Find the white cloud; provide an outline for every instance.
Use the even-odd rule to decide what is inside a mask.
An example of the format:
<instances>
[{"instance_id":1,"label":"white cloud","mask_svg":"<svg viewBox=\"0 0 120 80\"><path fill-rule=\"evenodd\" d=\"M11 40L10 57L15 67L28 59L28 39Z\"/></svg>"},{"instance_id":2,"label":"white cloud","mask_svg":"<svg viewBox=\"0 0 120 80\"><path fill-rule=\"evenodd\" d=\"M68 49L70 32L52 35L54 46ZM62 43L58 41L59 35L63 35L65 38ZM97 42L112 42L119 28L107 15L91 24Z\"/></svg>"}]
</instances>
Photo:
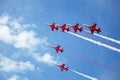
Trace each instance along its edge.
<instances>
[{"instance_id":1,"label":"white cloud","mask_svg":"<svg viewBox=\"0 0 120 80\"><path fill-rule=\"evenodd\" d=\"M34 59L35 57L36 61L45 63L50 64L54 63L58 63L59 62L55 60L53 56L52 57L49 53L45 53L45 54L41 56L40 54L35 53L33 54L32 55Z\"/></svg>"},{"instance_id":2,"label":"white cloud","mask_svg":"<svg viewBox=\"0 0 120 80\"><path fill-rule=\"evenodd\" d=\"M20 21L18 18L17 20L15 19L11 20L8 22L8 23L12 30L19 32L23 30L24 27L19 23Z\"/></svg>"},{"instance_id":3,"label":"white cloud","mask_svg":"<svg viewBox=\"0 0 120 80\"><path fill-rule=\"evenodd\" d=\"M18 76L16 75L11 76L9 79L6 80L18 80Z\"/></svg>"},{"instance_id":4,"label":"white cloud","mask_svg":"<svg viewBox=\"0 0 120 80\"><path fill-rule=\"evenodd\" d=\"M30 51L35 49L37 45L42 45L40 46L44 48L44 46L48 44L47 39L48 38L40 38L36 37L37 34L33 31L32 30L28 30L28 27L33 27L31 26L35 27L35 25L33 24L20 24L21 19L19 20L20 19L16 20L18 19L12 19L7 15L2 15L4 16L0 17L0 40L8 44L10 44L14 46L16 48L28 49Z\"/></svg>"},{"instance_id":5,"label":"white cloud","mask_svg":"<svg viewBox=\"0 0 120 80\"><path fill-rule=\"evenodd\" d=\"M22 32L16 36L14 38L15 44L14 42L14 47L19 48L25 48L30 49L34 48L37 44L39 44L40 39L39 41L39 39L35 37L35 33L32 31L25 31L23 32Z\"/></svg>"},{"instance_id":6,"label":"white cloud","mask_svg":"<svg viewBox=\"0 0 120 80\"><path fill-rule=\"evenodd\" d=\"M6 43L11 43L13 39L12 37L10 28L4 25L0 25L0 40L5 42Z\"/></svg>"},{"instance_id":7,"label":"white cloud","mask_svg":"<svg viewBox=\"0 0 120 80\"><path fill-rule=\"evenodd\" d=\"M37 33L32 30L29 29L29 27L34 27L37 25L31 24L22 24L19 22L23 19L22 18L18 19L13 19L10 17L6 15L5 15L1 17L0 18L0 22L2 22L5 24L0 23L0 41L1 41L9 45L11 45L15 48L26 49L32 54L31 56L38 62L42 62L48 64L55 63L59 63L54 59L55 58L48 53L43 54L45 55L41 55L38 53L39 54L35 53L34 53L38 46L43 49L45 49L47 44L48 47L49 42L48 44L47 37L42 38L38 38L37 35ZM34 70L34 65L29 62L30 61L26 62L22 62L22 61L17 62L10 59L4 56L0 56L1 60L0 58L0 70L7 71L5 72L14 71L20 72L18 71L32 70L30 71ZM9 66L9 67L6 66L10 65Z\"/></svg>"},{"instance_id":8,"label":"white cloud","mask_svg":"<svg viewBox=\"0 0 120 80\"><path fill-rule=\"evenodd\" d=\"M2 15L0 18L0 24L6 24L10 18L9 17L8 15Z\"/></svg>"},{"instance_id":9,"label":"white cloud","mask_svg":"<svg viewBox=\"0 0 120 80\"><path fill-rule=\"evenodd\" d=\"M12 75L11 77L6 80L29 80L26 78L20 78L20 77L16 75Z\"/></svg>"},{"instance_id":10,"label":"white cloud","mask_svg":"<svg viewBox=\"0 0 120 80\"><path fill-rule=\"evenodd\" d=\"M35 69L34 65L30 62L29 61L25 62L21 61L18 62L10 59L9 58L2 55L0 55L0 70L7 72L23 72L27 70L33 71Z\"/></svg>"}]
</instances>

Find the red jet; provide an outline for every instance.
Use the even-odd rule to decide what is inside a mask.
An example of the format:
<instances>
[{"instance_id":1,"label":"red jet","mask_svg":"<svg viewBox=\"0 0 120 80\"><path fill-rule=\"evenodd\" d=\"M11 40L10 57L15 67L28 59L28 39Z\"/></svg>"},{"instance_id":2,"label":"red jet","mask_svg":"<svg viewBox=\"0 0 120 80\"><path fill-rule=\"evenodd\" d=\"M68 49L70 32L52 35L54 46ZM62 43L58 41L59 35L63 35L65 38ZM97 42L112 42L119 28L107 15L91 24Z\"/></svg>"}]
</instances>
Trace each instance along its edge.
<instances>
[{"instance_id":1,"label":"red jet","mask_svg":"<svg viewBox=\"0 0 120 80\"><path fill-rule=\"evenodd\" d=\"M75 33L77 32L78 29L81 33L83 30L82 26L81 28L79 28L79 24L77 23L73 26L74 25L69 25L69 24L67 25L73 28Z\"/></svg>"},{"instance_id":2,"label":"red jet","mask_svg":"<svg viewBox=\"0 0 120 80\"><path fill-rule=\"evenodd\" d=\"M64 49L59 46L61 45L56 46L50 45L48 45L56 50L56 53L61 52L61 53L64 52Z\"/></svg>"},{"instance_id":3,"label":"red jet","mask_svg":"<svg viewBox=\"0 0 120 80\"><path fill-rule=\"evenodd\" d=\"M65 71L63 70L68 71L69 70L68 66L67 66L64 64L59 65L57 64L53 64L55 65L59 67L60 67L61 71Z\"/></svg>"},{"instance_id":4,"label":"red jet","mask_svg":"<svg viewBox=\"0 0 120 80\"><path fill-rule=\"evenodd\" d=\"M62 26L58 26L62 29L62 32L67 31L67 32L71 30L70 29L69 27L67 28L66 26L68 25L64 24Z\"/></svg>"},{"instance_id":5,"label":"red jet","mask_svg":"<svg viewBox=\"0 0 120 80\"><path fill-rule=\"evenodd\" d=\"M91 26L84 24L80 24L90 29L92 35L93 34L95 30L97 33L101 32L101 28L96 28L96 25L98 24L95 23Z\"/></svg>"},{"instance_id":6,"label":"red jet","mask_svg":"<svg viewBox=\"0 0 120 80\"><path fill-rule=\"evenodd\" d=\"M60 28L54 23L50 24L46 24L49 26L50 26L52 31L54 31L54 29L58 30Z\"/></svg>"}]
</instances>

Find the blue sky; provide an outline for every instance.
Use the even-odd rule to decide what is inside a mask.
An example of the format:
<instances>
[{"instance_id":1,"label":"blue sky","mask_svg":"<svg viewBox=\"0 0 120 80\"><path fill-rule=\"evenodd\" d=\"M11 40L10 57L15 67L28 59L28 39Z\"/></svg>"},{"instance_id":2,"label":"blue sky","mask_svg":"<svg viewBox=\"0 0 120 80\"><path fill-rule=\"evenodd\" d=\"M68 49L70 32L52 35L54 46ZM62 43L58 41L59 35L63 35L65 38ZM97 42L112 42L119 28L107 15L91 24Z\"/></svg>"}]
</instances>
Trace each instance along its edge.
<instances>
[{"instance_id":1,"label":"blue sky","mask_svg":"<svg viewBox=\"0 0 120 80\"><path fill-rule=\"evenodd\" d=\"M29 0L1 0L0 3L0 80L57 80L90 80L86 78L75 73L71 71L66 72L62 72L55 66L49 63L54 62L65 63L72 69L85 74L96 78L99 80L120 80L120 66L119 62L120 60L120 56L119 52L114 51L92 43L67 33L63 33L60 31L56 31L52 32L49 27L44 24L49 23L55 22L58 24L68 23L71 24L75 24L76 22L91 25L96 22L102 30L100 34L120 41L119 33L120 9L119 0L58 0ZM92 38L93 39L98 40L115 47L120 49L120 45L116 43L100 38L85 32L79 34L82 34ZM56 54L54 50L46 45L51 44L55 45L60 44L66 51L62 54ZM69 53L76 55L85 59L78 58L71 55ZM115 71L111 70L116 69L119 73L119 74ZM104 67L108 66L113 69L108 68ZM96 62L101 64L98 64L93 61L97 61ZM99 65L104 64L104 66Z\"/></svg>"}]
</instances>

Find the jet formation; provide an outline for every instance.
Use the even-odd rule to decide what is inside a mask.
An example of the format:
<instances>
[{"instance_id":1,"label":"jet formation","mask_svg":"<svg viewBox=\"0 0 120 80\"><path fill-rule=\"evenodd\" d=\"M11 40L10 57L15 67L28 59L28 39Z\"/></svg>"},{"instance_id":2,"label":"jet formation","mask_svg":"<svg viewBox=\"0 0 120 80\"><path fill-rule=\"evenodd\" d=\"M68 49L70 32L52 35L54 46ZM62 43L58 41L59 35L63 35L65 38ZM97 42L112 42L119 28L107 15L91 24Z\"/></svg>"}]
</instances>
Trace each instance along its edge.
<instances>
[{"instance_id":1,"label":"jet formation","mask_svg":"<svg viewBox=\"0 0 120 80\"><path fill-rule=\"evenodd\" d=\"M56 30L57 32L60 28L62 32L67 31L67 32L71 30L69 29L72 28L76 34L78 32L76 31L82 32L83 30L84 29L82 27L84 27L88 28L90 31L92 35L94 32L98 33L102 31L101 28L97 28L96 26L98 25L95 23L93 23L93 25L82 24L76 23L75 25L67 24L59 25L55 23L49 24L46 23L46 25L47 25L52 28L51 29L52 31ZM78 26L83 26L81 27L80 27ZM67 26L68 26L68 27L67 28Z\"/></svg>"},{"instance_id":2,"label":"jet formation","mask_svg":"<svg viewBox=\"0 0 120 80\"><path fill-rule=\"evenodd\" d=\"M62 32L63 32L67 31L66 32L70 31L71 27L74 31L74 33L75 33L79 32L77 31L82 32L83 30L82 26L83 27L88 28L89 29L91 34L94 34L94 32L98 33L101 32L101 28L97 28L96 26L98 25L95 23L92 25L82 24L76 23L75 25L67 24L59 25L55 23L50 24L46 23L46 25L48 25L50 27L52 31L56 30L57 32L60 28ZM56 45L47 45L49 46L54 49L55 49L56 53L60 53L64 52L64 51L63 47L62 49L60 45L54 46ZM61 70L62 71L68 71L69 69L68 65L67 67L63 62L63 64L59 64L53 63L54 65L59 67ZM81 27L80 28L80 26L81 26Z\"/></svg>"}]
</instances>

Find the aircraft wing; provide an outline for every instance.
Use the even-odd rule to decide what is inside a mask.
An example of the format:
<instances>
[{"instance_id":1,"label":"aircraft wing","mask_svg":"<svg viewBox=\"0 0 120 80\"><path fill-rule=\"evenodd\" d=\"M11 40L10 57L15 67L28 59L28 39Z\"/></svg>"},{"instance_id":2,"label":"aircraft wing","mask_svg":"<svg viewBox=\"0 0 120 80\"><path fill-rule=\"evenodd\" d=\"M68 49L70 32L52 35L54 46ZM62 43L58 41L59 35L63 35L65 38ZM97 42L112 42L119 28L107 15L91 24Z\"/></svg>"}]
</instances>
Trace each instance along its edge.
<instances>
[{"instance_id":1,"label":"aircraft wing","mask_svg":"<svg viewBox=\"0 0 120 80\"><path fill-rule=\"evenodd\" d=\"M61 68L61 71L65 70L63 69L65 68Z\"/></svg>"},{"instance_id":2,"label":"aircraft wing","mask_svg":"<svg viewBox=\"0 0 120 80\"><path fill-rule=\"evenodd\" d=\"M50 25L51 24L45 23L46 25Z\"/></svg>"},{"instance_id":3,"label":"aircraft wing","mask_svg":"<svg viewBox=\"0 0 120 80\"><path fill-rule=\"evenodd\" d=\"M60 65L56 63L51 63L54 64L56 66L60 67Z\"/></svg>"},{"instance_id":4,"label":"aircraft wing","mask_svg":"<svg viewBox=\"0 0 120 80\"><path fill-rule=\"evenodd\" d=\"M91 26L86 24L81 24L81 25L86 27Z\"/></svg>"},{"instance_id":5,"label":"aircraft wing","mask_svg":"<svg viewBox=\"0 0 120 80\"><path fill-rule=\"evenodd\" d=\"M93 34L95 30L91 29L91 34Z\"/></svg>"},{"instance_id":6,"label":"aircraft wing","mask_svg":"<svg viewBox=\"0 0 120 80\"><path fill-rule=\"evenodd\" d=\"M57 47L52 45L51 45L47 45L53 48Z\"/></svg>"},{"instance_id":7,"label":"aircraft wing","mask_svg":"<svg viewBox=\"0 0 120 80\"><path fill-rule=\"evenodd\" d=\"M72 27L74 25L68 24L66 25Z\"/></svg>"},{"instance_id":8,"label":"aircraft wing","mask_svg":"<svg viewBox=\"0 0 120 80\"><path fill-rule=\"evenodd\" d=\"M51 27L51 30L54 31L54 27Z\"/></svg>"},{"instance_id":9,"label":"aircraft wing","mask_svg":"<svg viewBox=\"0 0 120 80\"><path fill-rule=\"evenodd\" d=\"M58 51L60 50L56 49L56 53L58 53Z\"/></svg>"}]
</instances>

